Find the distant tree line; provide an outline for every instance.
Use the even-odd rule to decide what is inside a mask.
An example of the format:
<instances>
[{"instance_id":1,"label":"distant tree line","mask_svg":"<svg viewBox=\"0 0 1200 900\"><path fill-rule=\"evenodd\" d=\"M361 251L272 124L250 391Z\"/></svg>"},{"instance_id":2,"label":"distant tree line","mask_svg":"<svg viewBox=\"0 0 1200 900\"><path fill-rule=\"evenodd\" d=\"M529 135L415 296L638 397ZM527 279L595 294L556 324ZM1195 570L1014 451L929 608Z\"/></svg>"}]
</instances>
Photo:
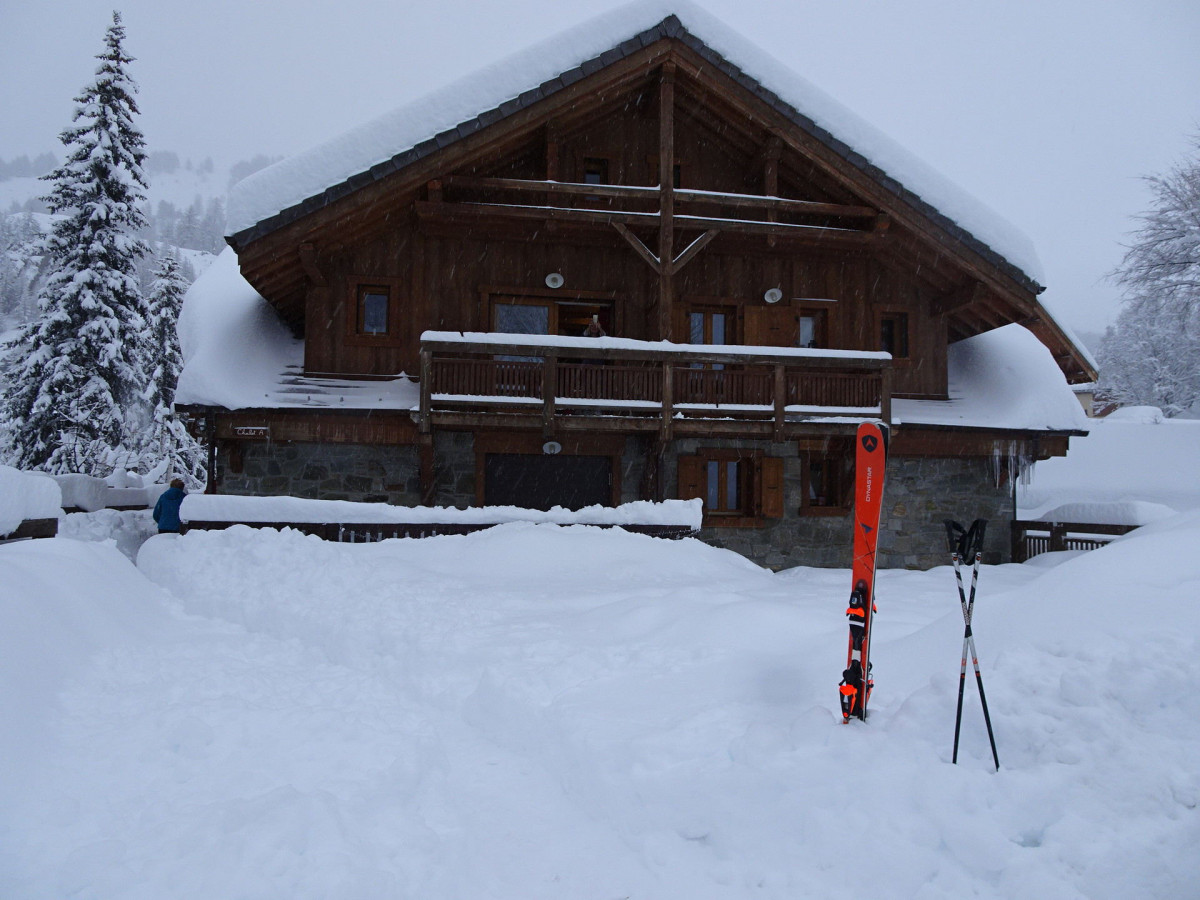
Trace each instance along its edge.
<instances>
[{"instance_id":1,"label":"distant tree line","mask_svg":"<svg viewBox=\"0 0 1200 900\"><path fill-rule=\"evenodd\" d=\"M1123 405L1148 405L1160 407L1166 416L1200 415L1200 138L1196 138L1186 158L1167 173L1146 178L1153 197L1151 209L1138 217L1139 226L1123 260L1112 277L1125 291L1123 306L1114 324L1107 329L1098 354L1101 371L1100 390Z\"/></svg>"}]
</instances>

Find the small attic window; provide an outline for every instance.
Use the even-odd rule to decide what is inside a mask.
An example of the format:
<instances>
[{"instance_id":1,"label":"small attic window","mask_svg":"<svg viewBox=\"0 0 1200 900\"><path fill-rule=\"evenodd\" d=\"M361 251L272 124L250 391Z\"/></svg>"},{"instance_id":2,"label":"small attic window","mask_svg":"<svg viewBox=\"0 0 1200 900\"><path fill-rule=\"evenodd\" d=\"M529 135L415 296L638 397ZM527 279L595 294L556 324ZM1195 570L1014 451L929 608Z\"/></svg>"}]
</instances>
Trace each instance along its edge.
<instances>
[{"instance_id":1,"label":"small attic window","mask_svg":"<svg viewBox=\"0 0 1200 900\"><path fill-rule=\"evenodd\" d=\"M583 183L590 184L604 185L609 184L609 159L600 157L584 157L583 162Z\"/></svg>"},{"instance_id":2,"label":"small attic window","mask_svg":"<svg viewBox=\"0 0 1200 900\"><path fill-rule=\"evenodd\" d=\"M359 286L358 291L358 333L368 335L387 335L389 328L390 290L386 287L376 286Z\"/></svg>"}]
</instances>

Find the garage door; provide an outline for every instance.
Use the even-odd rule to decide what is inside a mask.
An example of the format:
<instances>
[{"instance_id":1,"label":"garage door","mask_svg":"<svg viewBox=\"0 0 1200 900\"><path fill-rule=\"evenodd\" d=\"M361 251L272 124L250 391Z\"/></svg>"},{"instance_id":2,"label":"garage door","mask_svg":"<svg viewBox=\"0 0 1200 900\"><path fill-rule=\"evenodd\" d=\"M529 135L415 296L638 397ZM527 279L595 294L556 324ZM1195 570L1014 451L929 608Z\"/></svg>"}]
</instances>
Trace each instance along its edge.
<instances>
[{"instance_id":1,"label":"garage door","mask_svg":"<svg viewBox=\"0 0 1200 900\"><path fill-rule=\"evenodd\" d=\"M486 505L510 505L546 511L556 505L575 510L590 505L611 505L611 458L600 456L537 455L526 454L487 454L485 458L484 489Z\"/></svg>"}]
</instances>

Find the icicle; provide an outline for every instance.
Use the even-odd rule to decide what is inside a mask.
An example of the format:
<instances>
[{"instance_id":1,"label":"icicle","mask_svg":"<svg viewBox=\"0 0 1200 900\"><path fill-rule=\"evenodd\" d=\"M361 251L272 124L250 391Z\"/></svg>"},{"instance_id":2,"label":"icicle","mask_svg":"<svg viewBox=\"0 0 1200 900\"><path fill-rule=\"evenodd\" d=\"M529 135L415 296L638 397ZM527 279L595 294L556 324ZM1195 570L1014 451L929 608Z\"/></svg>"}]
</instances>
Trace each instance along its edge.
<instances>
[{"instance_id":1,"label":"icicle","mask_svg":"<svg viewBox=\"0 0 1200 900\"><path fill-rule=\"evenodd\" d=\"M996 487L1001 487L1007 479L1014 481L1023 487L1028 487L1032 481L1033 459L1028 450L1026 442L1012 440L1000 441L993 441L993 451L991 459L992 476Z\"/></svg>"}]
</instances>

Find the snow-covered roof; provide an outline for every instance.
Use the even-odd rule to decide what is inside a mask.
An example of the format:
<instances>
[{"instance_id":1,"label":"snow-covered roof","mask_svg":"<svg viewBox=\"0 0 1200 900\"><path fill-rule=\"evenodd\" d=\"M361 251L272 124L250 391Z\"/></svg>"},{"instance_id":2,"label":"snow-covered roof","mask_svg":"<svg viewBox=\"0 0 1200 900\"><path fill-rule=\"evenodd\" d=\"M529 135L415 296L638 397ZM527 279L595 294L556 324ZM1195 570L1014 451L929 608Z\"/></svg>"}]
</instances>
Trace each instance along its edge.
<instances>
[{"instance_id":1,"label":"snow-covered roof","mask_svg":"<svg viewBox=\"0 0 1200 900\"><path fill-rule=\"evenodd\" d=\"M979 428L1086 432L1091 425L1049 350L1028 330L1016 323L951 344L948 355L948 400L893 400L893 421L898 424L947 425Z\"/></svg>"},{"instance_id":2,"label":"snow-covered roof","mask_svg":"<svg viewBox=\"0 0 1200 900\"><path fill-rule=\"evenodd\" d=\"M413 411L419 408L418 383L404 376L370 381L310 377L303 374L303 341L292 337L268 303L240 276L234 251L227 248L186 293L178 326L185 363L176 392L177 404L242 409L364 409ZM955 343L949 347L949 400L893 400L893 420L898 424L955 426L1005 430L1088 431L1089 423L1047 347L1022 326L1013 324ZM606 345L628 349L694 349L682 345L615 338L582 339L569 337L425 332L422 338L480 342L502 338L541 341L545 346ZM885 359L886 353L763 348L773 355L826 356ZM723 348L706 346L705 351L753 352L741 345Z\"/></svg>"},{"instance_id":3,"label":"snow-covered roof","mask_svg":"<svg viewBox=\"0 0 1200 900\"><path fill-rule=\"evenodd\" d=\"M293 337L264 299L241 277L235 252L228 247L186 292L178 327L185 364L177 385L176 404L225 407L229 409L272 408L410 409L420 398L416 385L405 378L374 381L307 378L303 373L303 341Z\"/></svg>"},{"instance_id":4,"label":"snow-covered roof","mask_svg":"<svg viewBox=\"0 0 1200 900\"><path fill-rule=\"evenodd\" d=\"M661 38L671 36L690 45L726 73L894 191L953 229L961 229L965 241L1013 266L1036 284L1045 280L1032 242L1018 229L802 77L701 8L683 0L638 0L544 41L331 140L249 176L231 190L228 207L229 233L244 242L400 169L454 141L546 97L598 69Z\"/></svg>"}]
</instances>

